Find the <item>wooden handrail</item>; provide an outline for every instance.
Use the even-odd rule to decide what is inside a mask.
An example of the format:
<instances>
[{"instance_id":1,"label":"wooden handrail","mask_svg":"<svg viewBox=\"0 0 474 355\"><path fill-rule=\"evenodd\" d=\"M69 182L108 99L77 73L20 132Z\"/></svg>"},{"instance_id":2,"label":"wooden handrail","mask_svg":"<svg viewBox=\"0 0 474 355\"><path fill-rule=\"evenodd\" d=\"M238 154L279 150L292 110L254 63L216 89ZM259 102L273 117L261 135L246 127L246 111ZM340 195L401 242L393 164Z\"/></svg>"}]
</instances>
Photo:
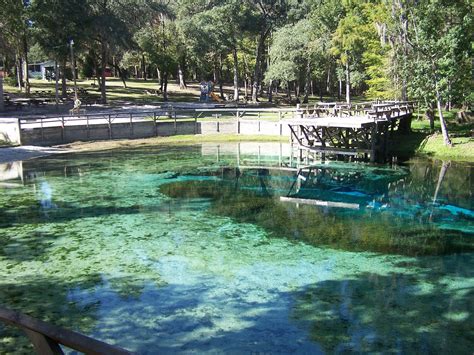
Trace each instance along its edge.
<instances>
[{"instance_id":1,"label":"wooden handrail","mask_svg":"<svg viewBox=\"0 0 474 355\"><path fill-rule=\"evenodd\" d=\"M73 331L50 324L29 316L0 306L0 320L7 324L21 328L26 334L32 343L37 354L63 354L62 350L59 345L60 344L72 349L88 354L133 354L125 349L108 344Z\"/></svg>"}]
</instances>

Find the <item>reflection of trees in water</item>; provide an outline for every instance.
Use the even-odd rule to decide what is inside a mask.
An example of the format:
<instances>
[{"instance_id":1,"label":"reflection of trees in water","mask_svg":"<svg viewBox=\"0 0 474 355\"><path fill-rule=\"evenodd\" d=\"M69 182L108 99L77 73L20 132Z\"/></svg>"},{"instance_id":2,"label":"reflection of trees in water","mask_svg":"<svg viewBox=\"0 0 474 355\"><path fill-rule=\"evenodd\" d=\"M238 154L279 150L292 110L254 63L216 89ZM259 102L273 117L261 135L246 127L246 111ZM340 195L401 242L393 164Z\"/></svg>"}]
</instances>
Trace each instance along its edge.
<instances>
[{"instance_id":1,"label":"reflection of trees in water","mask_svg":"<svg viewBox=\"0 0 474 355\"><path fill-rule=\"evenodd\" d=\"M324 245L340 249L359 251L374 251L410 255L448 254L455 252L474 250L474 245L469 235L456 231L442 230L428 224L420 224L418 220L385 213L371 213L369 218L365 212L358 211L349 213L331 209L324 209L303 205L285 204L259 194L260 188L256 191L246 188L251 185L240 176L239 181L239 190L235 190L235 182L221 181L201 181L171 182L162 186L161 191L172 198L207 198L212 201L210 211L217 214L231 217L240 222L254 223L265 228L273 236L286 238L319 246ZM254 181L253 186L258 187L260 176L257 174L249 179Z\"/></svg>"},{"instance_id":2,"label":"reflection of trees in water","mask_svg":"<svg viewBox=\"0 0 474 355\"><path fill-rule=\"evenodd\" d=\"M416 260L412 266L417 273L410 275L393 273L388 275L368 274L360 274L344 280L333 280L320 282L296 294L296 301L292 316L297 323L310 330L311 339L319 343L327 353L349 352L446 353L461 354L470 352L474 345L473 289L462 284L462 280L466 280L466 285L472 284L472 270L450 274L453 270L446 270L433 259L421 267L421 263ZM442 277L446 273L458 279L457 287L449 285ZM472 259L466 265L473 262L472 256L463 256Z\"/></svg>"}]
</instances>

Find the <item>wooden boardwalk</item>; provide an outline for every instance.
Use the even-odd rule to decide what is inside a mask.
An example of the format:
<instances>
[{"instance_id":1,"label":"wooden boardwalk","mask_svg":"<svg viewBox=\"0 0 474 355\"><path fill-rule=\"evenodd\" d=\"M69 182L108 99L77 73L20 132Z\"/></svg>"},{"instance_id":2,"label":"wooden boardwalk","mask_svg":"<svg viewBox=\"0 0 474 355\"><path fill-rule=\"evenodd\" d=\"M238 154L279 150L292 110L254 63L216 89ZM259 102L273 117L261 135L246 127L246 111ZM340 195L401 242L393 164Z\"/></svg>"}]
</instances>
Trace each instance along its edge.
<instances>
[{"instance_id":1,"label":"wooden boardwalk","mask_svg":"<svg viewBox=\"0 0 474 355\"><path fill-rule=\"evenodd\" d=\"M311 110L307 108L298 112L293 119L283 120L289 126L291 133L291 143L301 151L305 150L325 154L350 155L362 155L369 157L371 161L380 161L385 160L388 150L388 137L394 130L409 131L414 106L409 102L385 102L383 103L368 103L352 106L327 103L315 105Z\"/></svg>"}]
</instances>

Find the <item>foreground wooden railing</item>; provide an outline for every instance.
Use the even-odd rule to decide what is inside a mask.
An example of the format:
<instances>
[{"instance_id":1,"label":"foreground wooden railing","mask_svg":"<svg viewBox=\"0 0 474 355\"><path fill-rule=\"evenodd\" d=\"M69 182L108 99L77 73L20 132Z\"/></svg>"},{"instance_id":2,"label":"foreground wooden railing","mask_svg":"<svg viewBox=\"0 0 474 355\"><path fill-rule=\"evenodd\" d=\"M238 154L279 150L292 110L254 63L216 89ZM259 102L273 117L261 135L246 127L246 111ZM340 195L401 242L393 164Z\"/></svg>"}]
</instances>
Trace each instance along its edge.
<instances>
[{"instance_id":1,"label":"foreground wooden railing","mask_svg":"<svg viewBox=\"0 0 474 355\"><path fill-rule=\"evenodd\" d=\"M18 327L24 331L33 345L35 350L39 354L64 354L60 345L88 354L133 354L124 349L110 345L92 338L86 336L42 321L26 315L0 306L0 320L7 324Z\"/></svg>"}]
</instances>

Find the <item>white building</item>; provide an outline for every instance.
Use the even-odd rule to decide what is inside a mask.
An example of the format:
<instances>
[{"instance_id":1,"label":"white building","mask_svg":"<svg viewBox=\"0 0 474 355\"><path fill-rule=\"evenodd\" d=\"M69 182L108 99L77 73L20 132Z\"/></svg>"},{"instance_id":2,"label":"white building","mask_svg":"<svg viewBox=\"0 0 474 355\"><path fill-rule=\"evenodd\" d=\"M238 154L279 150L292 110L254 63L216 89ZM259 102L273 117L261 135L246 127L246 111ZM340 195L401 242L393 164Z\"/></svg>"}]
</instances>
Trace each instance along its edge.
<instances>
[{"instance_id":1,"label":"white building","mask_svg":"<svg viewBox=\"0 0 474 355\"><path fill-rule=\"evenodd\" d=\"M54 78L54 70L55 62L51 60L39 63L32 63L28 65L28 73L30 78L40 78L43 80L47 80L53 78Z\"/></svg>"}]
</instances>

